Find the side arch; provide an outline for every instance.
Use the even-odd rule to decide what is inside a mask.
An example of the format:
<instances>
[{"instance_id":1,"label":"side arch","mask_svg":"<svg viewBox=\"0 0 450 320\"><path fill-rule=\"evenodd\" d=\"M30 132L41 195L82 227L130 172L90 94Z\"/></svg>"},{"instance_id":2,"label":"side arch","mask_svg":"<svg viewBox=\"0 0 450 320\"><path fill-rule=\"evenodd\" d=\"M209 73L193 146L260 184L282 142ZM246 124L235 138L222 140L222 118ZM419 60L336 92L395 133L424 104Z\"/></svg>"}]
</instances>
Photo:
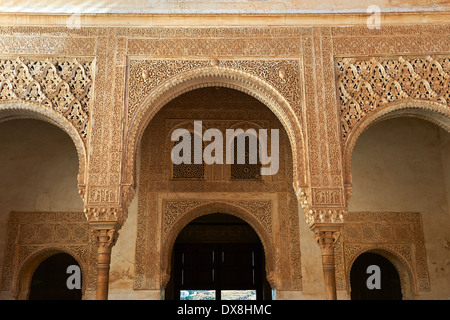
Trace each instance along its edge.
<instances>
[{"instance_id":1,"label":"side arch","mask_svg":"<svg viewBox=\"0 0 450 320\"><path fill-rule=\"evenodd\" d=\"M426 120L435 124L450 133L450 109L446 105L437 102L420 100L410 100L401 102L390 104L385 107L378 109L365 117L356 125L348 136L344 143L343 153L344 173L344 184L347 190L347 204L351 195L352 182L351 163L353 151L360 135L373 125L385 120L401 117L412 117Z\"/></svg>"},{"instance_id":2,"label":"side arch","mask_svg":"<svg viewBox=\"0 0 450 320\"><path fill-rule=\"evenodd\" d=\"M400 279L402 295L403 295L404 299L412 299L414 295L418 293L418 289L416 283L416 278L413 271L412 267L400 253L394 251L393 249L381 246L368 246L370 247L365 247L355 253L349 260L346 269L347 289L350 297L351 285L351 281L350 277L351 269L354 263L359 256L367 252L379 254L388 260L393 264L399 275Z\"/></svg>"},{"instance_id":3,"label":"side arch","mask_svg":"<svg viewBox=\"0 0 450 320\"><path fill-rule=\"evenodd\" d=\"M219 212L229 214L238 217L250 225L257 234L262 244L264 250L267 279L272 286L275 286L275 251L273 245L273 239L259 220L246 210L231 204L224 202L214 202L199 206L183 213L173 225L167 237L163 241L161 248L161 264L162 286L166 286L170 278L171 258L173 247L177 238L180 233L189 223L197 218L205 215Z\"/></svg>"},{"instance_id":4,"label":"side arch","mask_svg":"<svg viewBox=\"0 0 450 320\"><path fill-rule=\"evenodd\" d=\"M43 261L52 256L59 253L65 253L73 257L77 262L80 267L82 275L82 294L84 294L86 288L87 278L87 273L86 266L82 263L82 259L74 252L62 247L47 247L36 252L27 257L20 266L16 277L13 286L13 293L15 297L19 300L24 300L28 299L30 292L31 281L34 273L38 267Z\"/></svg>"},{"instance_id":5,"label":"side arch","mask_svg":"<svg viewBox=\"0 0 450 320\"><path fill-rule=\"evenodd\" d=\"M257 99L267 106L279 119L286 131L290 141L293 163L293 179L295 188L305 186L307 177L305 167L304 137L299 121L287 100L272 86L264 80L254 75L228 67L213 66L194 69L180 74L171 78L154 89L144 98L129 122L125 138L124 184L135 189L136 174L137 149L144 132L151 120L158 111L171 100L189 91L200 88L217 86L231 88L245 93Z\"/></svg>"},{"instance_id":6,"label":"side arch","mask_svg":"<svg viewBox=\"0 0 450 320\"><path fill-rule=\"evenodd\" d=\"M64 116L38 103L23 101L10 102L0 102L0 123L3 122L16 119L33 119L45 121L58 127L68 134L74 144L77 151L79 165L77 178L79 191L82 198L84 198L84 194L86 179L86 174L87 155L85 142L76 129Z\"/></svg>"}]
</instances>

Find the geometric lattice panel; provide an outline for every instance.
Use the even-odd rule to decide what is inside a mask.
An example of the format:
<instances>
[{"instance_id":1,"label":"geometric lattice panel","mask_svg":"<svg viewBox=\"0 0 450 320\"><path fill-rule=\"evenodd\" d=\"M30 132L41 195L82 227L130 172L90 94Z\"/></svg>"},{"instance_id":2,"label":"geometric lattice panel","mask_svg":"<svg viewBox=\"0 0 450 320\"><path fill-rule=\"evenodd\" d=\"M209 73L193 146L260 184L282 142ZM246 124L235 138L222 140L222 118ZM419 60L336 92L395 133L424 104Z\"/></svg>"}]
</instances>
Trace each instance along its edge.
<instances>
[{"instance_id":1,"label":"geometric lattice panel","mask_svg":"<svg viewBox=\"0 0 450 320\"><path fill-rule=\"evenodd\" d=\"M205 167L204 162L197 164L194 161L194 133L190 133L190 140L191 144L190 148L191 154L190 153L191 163L189 164L184 163L178 164L173 164L173 172L172 177L175 179L204 179L204 173ZM181 150L179 156L183 157L183 150ZM174 142L174 146L175 146L182 141ZM204 149L202 148L202 154Z\"/></svg>"},{"instance_id":2,"label":"geometric lattice panel","mask_svg":"<svg viewBox=\"0 0 450 320\"><path fill-rule=\"evenodd\" d=\"M59 113L65 118L72 123L83 139L87 139L90 113L90 100L93 82L93 62L81 59L53 58L39 58L22 57L15 59L0 59L0 101L14 101L21 100L39 103L43 107L48 108Z\"/></svg>"},{"instance_id":3,"label":"geometric lattice panel","mask_svg":"<svg viewBox=\"0 0 450 320\"><path fill-rule=\"evenodd\" d=\"M363 118L375 110L388 104L408 99L434 101L450 107L450 56L398 56L393 57L349 58L340 58L336 61L338 98L340 106L342 136L343 140L348 136L355 125Z\"/></svg>"}]
</instances>

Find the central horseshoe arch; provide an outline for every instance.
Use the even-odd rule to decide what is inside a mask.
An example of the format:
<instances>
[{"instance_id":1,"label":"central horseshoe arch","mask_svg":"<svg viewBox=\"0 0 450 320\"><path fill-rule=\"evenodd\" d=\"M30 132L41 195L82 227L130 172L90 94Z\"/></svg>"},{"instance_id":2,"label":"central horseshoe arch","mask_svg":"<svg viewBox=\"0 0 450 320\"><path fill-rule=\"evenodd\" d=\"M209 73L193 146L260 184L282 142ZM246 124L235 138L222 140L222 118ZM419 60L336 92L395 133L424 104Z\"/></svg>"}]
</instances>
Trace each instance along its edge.
<instances>
[{"instance_id":1,"label":"central horseshoe arch","mask_svg":"<svg viewBox=\"0 0 450 320\"><path fill-rule=\"evenodd\" d=\"M258 76L239 70L228 67L213 66L194 69L180 74L169 79L150 92L142 101L130 121L125 138L125 150L123 174L123 185L130 187L134 191L136 182L136 167L138 146L145 130L157 112L170 101L184 93L195 89L218 86L238 90L256 98L269 108L277 117L284 127L289 138L292 153L293 165L293 178L294 188L307 185L306 181L307 177L305 166L305 147L303 133L298 119L288 102L274 87Z\"/></svg>"}]
</instances>

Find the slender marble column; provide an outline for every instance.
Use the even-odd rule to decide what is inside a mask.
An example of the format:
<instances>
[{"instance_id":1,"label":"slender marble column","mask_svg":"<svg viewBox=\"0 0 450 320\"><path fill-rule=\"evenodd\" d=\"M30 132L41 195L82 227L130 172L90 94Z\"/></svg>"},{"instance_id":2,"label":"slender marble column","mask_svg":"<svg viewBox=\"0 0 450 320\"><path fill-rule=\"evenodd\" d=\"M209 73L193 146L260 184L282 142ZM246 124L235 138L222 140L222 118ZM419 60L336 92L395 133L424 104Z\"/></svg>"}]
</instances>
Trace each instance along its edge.
<instances>
[{"instance_id":1,"label":"slender marble column","mask_svg":"<svg viewBox=\"0 0 450 320\"><path fill-rule=\"evenodd\" d=\"M115 223L96 223L91 225L92 239L97 244L98 248L97 284L96 293L96 300L108 300L109 278L109 274L112 248L117 240L118 234Z\"/></svg>"},{"instance_id":2,"label":"slender marble column","mask_svg":"<svg viewBox=\"0 0 450 320\"><path fill-rule=\"evenodd\" d=\"M315 239L321 250L322 256L322 260L324 276L326 300L337 300L336 286L335 267L334 249L334 245L340 235L340 228L333 227L333 228L320 227L320 228L315 229Z\"/></svg>"}]
</instances>

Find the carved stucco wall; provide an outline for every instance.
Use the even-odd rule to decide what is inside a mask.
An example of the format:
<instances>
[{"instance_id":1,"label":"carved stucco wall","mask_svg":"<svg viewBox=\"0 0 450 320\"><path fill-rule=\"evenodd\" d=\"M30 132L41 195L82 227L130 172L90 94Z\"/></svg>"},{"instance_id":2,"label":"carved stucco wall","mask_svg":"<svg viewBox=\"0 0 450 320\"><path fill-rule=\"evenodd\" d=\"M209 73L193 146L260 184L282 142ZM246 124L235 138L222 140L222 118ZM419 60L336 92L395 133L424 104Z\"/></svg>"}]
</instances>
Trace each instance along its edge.
<instances>
[{"instance_id":1,"label":"carved stucco wall","mask_svg":"<svg viewBox=\"0 0 450 320\"><path fill-rule=\"evenodd\" d=\"M26 299L28 294L32 276L34 271L43 260L50 255L59 252L66 252L75 258L81 267L83 278L83 293L87 290L95 290L97 273L96 266L97 260L96 251L89 241L90 233L87 220L82 212L12 212L9 217L5 261L3 268L0 291L11 291L14 298Z\"/></svg>"},{"instance_id":2,"label":"carved stucco wall","mask_svg":"<svg viewBox=\"0 0 450 320\"><path fill-rule=\"evenodd\" d=\"M340 290L345 289L350 293L350 270L353 263L360 254L369 251L374 251L383 254L396 266L401 277L402 290L405 298L411 298L411 289L413 294L430 291L430 283L421 217L420 213L398 212L349 212L346 216L346 222L343 229L343 233L335 251L337 255L337 286Z\"/></svg>"},{"instance_id":3,"label":"carved stucco wall","mask_svg":"<svg viewBox=\"0 0 450 320\"><path fill-rule=\"evenodd\" d=\"M404 87L405 82L397 81L392 88L396 88L397 108L390 103L367 114L356 109L351 110L362 125L361 131L380 117L384 110L398 116L413 110L425 111L413 114L435 122L446 128L448 116L448 79L448 44L450 40L450 27L445 25L385 26L378 30L369 30L364 26L342 27L288 27L122 28L109 28L97 27L74 29L62 27L0 27L0 52L6 61L13 61L26 66L21 73L22 98L16 98L10 84L18 80L17 73L1 80L2 112L5 117L21 115L50 119L65 130L85 153L86 165L80 165L79 189L84 197L87 217L91 220L126 220L126 210L134 195L135 174L134 167L140 136L155 113L167 100L197 86L211 85L216 80L218 85L227 86L227 71L230 76L228 84L236 86L245 82L245 77L254 81L240 89L260 93L259 98L265 98L288 132L297 161L293 172L298 172L293 181L309 225L315 222L342 222L351 188L351 173L347 169L353 146L344 139L346 131L342 121L351 109L346 108L340 85L345 81L340 69L342 62L354 66L384 61L395 69L402 65L402 58L413 67L408 72L413 82ZM43 103L46 99L52 101L43 82L54 69L43 57L49 56L61 62L88 61L96 75L88 79L94 86L83 110L89 117L88 124L80 126L77 120L82 113L65 118L66 109L53 109ZM357 71L354 77L375 85L388 86L387 77L379 68L373 79L368 79ZM26 60L35 65L49 65L50 69L33 79ZM419 103L411 104L412 94L407 93L407 86L425 91L423 97L414 97ZM429 65L419 70L411 62L418 59ZM151 106L149 98L155 91L160 99ZM349 96L357 97L365 87L361 85ZM146 81L139 65L151 71ZM151 77L153 73L166 80L160 83ZM140 89L144 94L139 105L139 97L133 95ZM53 82L71 82L55 75ZM284 73L273 68L284 65ZM440 67L433 68L432 61L438 61ZM394 79L389 69L385 69L386 74ZM79 75L88 75L84 67ZM368 94L367 98L372 100L375 94ZM17 99L29 103L19 105ZM70 94L77 97L69 85Z\"/></svg>"},{"instance_id":4,"label":"carved stucco wall","mask_svg":"<svg viewBox=\"0 0 450 320\"><path fill-rule=\"evenodd\" d=\"M34 27L30 29L22 27L2 27L0 39L5 54L14 59L30 55L68 55L72 57L93 57L96 65L95 94L91 102L91 122L96 123L90 134L89 174L86 193L87 215L92 219L121 219L121 211L116 205L123 202L127 205L132 195L128 185L133 182L129 169L125 181L120 175L122 163L121 157L123 140L122 129L129 128L130 123L123 113L123 100L127 86L137 81L141 74L132 75L127 82L126 67L129 63L127 57L141 57L152 60L163 58L194 57L200 63L205 63L215 57L223 57L218 61L226 60L235 68L239 69L246 64L229 61L241 57L255 57L263 64L270 58L285 59L302 58L300 67L293 70L303 77L303 98L297 100L292 94L299 95L298 79L288 77L289 86L283 85L283 78L275 78L278 84L269 81L284 97L292 109L301 128L305 141L304 149L298 149L299 160L295 169L301 173L301 166L305 165L304 180L298 179L299 186L310 186L320 188L333 188L342 203L321 203L317 206L341 208L345 205L343 186L341 151L341 136L336 105L338 94L334 80L336 57L357 57L361 55L391 55L400 52L404 55L426 52L432 54L446 52L449 34L448 27L444 25L414 26L385 26L379 30L370 30L364 27L325 28L267 27L237 28L87 28L78 29ZM255 76L270 79L270 75L254 69L247 71ZM306 188L304 197L310 204L316 191ZM110 203L102 214L99 210L100 204ZM128 115L133 107L126 102ZM145 121L138 126L142 131L146 125ZM125 158L134 159L133 155L128 152ZM112 141L108 146L104 146L103 141ZM295 107L302 100L302 109ZM137 145L137 141L131 141L132 145ZM121 194L127 195L123 201Z\"/></svg>"},{"instance_id":5,"label":"carved stucco wall","mask_svg":"<svg viewBox=\"0 0 450 320\"><path fill-rule=\"evenodd\" d=\"M238 216L251 225L259 236L265 251L266 270L269 281L280 290L302 290L298 214L298 204L292 186L292 162L289 141L282 125L268 108L249 96L234 90L213 88L190 93L188 97L175 100L160 111L151 122L142 139L138 195L136 258L134 285L135 289L158 289L169 281L172 246L181 229L198 216L218 212L226 213ZM170 140L171 132L178 127L189 128L195 120L201 119L205 130L209 128L217 128L225 132L226 128L247 126L257 128L259 125L280 130L280 167L277 175L264 177L261 181L231 181L229 164L205 166L205 178L199 181L186 179L173 179L170 153L172 144Z\"/></svg>"},{"instance_id":6,"label":"carved stucco wall","mask_svg":"<svg viewBox=\"0 0 450 320\"><path fill-rule=\"evenodd\" d=\"M126 91L131 95L130 84L140 82L141 74L131 74L127 81L126 67L129 63L127 57L138 57L158 61L162 58L193 57L199 63L207 64L211 58L220 57L219 64L226 63L239 70L246 64L230 61L240 57L255 57L263 65L269 63L267 58L288 59L301 59L301 64L284 80L275 74L276 83L267 80L289 103L303 132L295 137L304 136L305 146L297 151L299 159L297 163L300 176L304 164L303 180L294 181L301 187L307 185L317 189L305 189L304 197L310 203L320 188L332 188L337 193L341 203L319 203L316 207L342 208L345 204L343 189L341 150L341 136L336 105L338 97L334 80L336 56L356 57L362 55L392 55L398 52L409 54L416 52L440 53L445 52L449 32L446 25L412 27L403 26L385 26L380 30L370 30L364 27L330 28L263 27L241 28L89 28L76 29L35 27L31 29L23 28L2 27L0 40L5 54L15 59L20 56L40 54L66 55L95 58L96 69L95 94L91 102L91 119L95 125L90 135L89 174L86 193L87 215L92 219L121 219L121 209L117 209L118 203L128 204L132 194L128 186L134 182L129 169L125 170L127 179L123 179L120 175L122 144L128 145L129 134L123 142L122 128L126 130L130 124L123 112L123 98ZM254 69L247 71L257 77L270 79L270 74ZM298 91L299 81L295 75L302 75L304 82ZM110 203L102 214L99 210L100 204ZM184 62L173 69L182 68L193 63ZM146 124L144 120L137 129L142 131ZM134 159L129 149L126 159ZM127 103L127 115L133 107ZM104 146L103 141L112 141L108 146ZM294 107L303 101L301 109ZM138 138L130 143L137 146ZM300 94L304 96L300 99L294 98ZM167 71L167 61L163 70ZM123 201L121 194L127 195ZM159 88L169 83L165 82Z\"/></svg>"}]
</instances>

